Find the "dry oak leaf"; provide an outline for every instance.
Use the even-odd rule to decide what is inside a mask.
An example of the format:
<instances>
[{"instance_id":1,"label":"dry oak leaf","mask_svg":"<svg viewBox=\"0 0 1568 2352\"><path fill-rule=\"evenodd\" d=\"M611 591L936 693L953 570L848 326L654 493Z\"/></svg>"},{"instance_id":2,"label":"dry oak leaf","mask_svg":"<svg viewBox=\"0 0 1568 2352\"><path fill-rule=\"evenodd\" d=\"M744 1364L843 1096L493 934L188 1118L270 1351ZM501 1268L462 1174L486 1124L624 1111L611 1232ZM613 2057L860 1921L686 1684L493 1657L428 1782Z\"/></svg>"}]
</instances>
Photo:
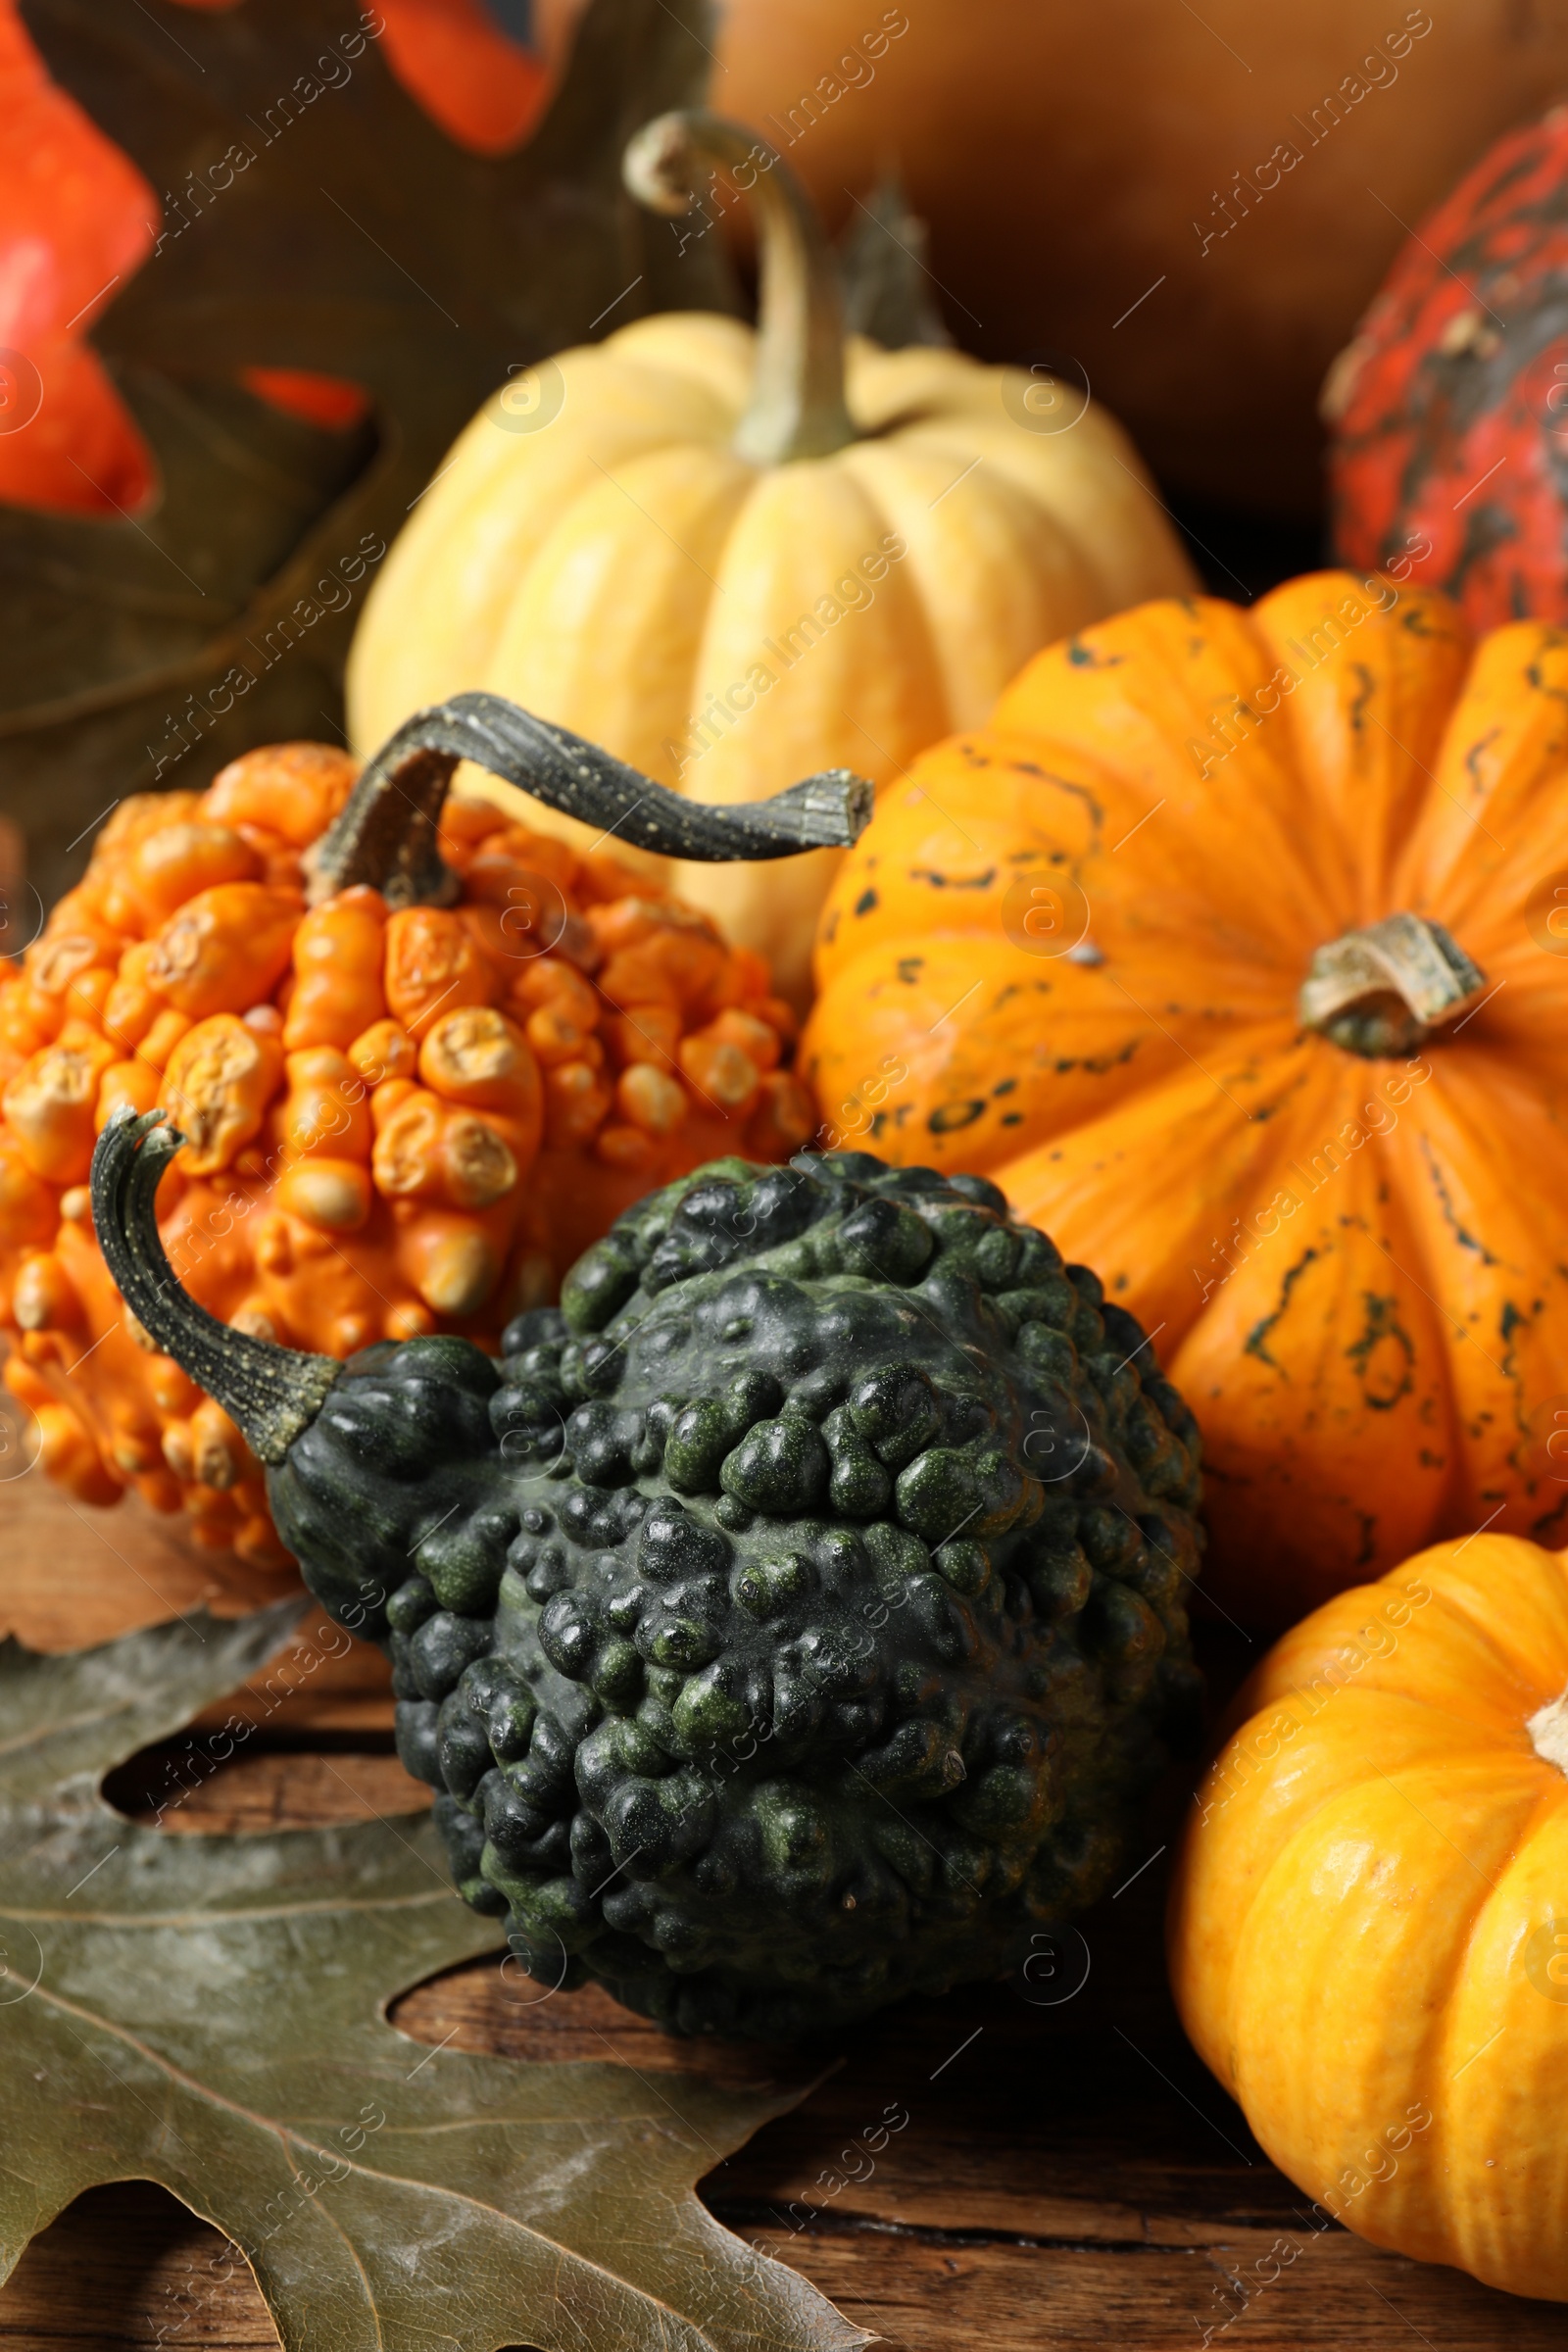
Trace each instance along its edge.
<instances>
[{"instance_id":1,"label":"dry oak leaf","mask_svg":"<svg viewBox=\"0 0 1568 2352\"><path fill-rule=\"evenodd\" d=\"M8 811L28 837L29 877L47 902L78 875L92 827L114 797L155 785L203 785L226 760L257 744L339 727L341 665L374 567L458 433L513 371L653 310L720 307L730 296L715 237L686 240L638 206L621 185L620 152L639 124L668 108L697 103L710 68L710 0L590 0L549 107L523 146L496 157L466 152L431 122L390 71L374 0L258 0L197 9L161 0L21 0L24 23L56 81L137 167L162 206L154 251L136 270L108 278L79 325L145 439L157 482L153 502L137 514L59 514L0 505L0 730ZM256 369L319 373L361 386L372 405L364 422L329 431L281 413L244 388ZM27 940L0 926L0 953L17 953Z\"/></svg>"},{"instance_id":2,"label":"dry oak leaf","mask_svg":"<svg viewBox=\"0 0 1568 2352\"><path fill-rule=\"evenodd\" d=\"M0 2280L34 2234L84 2189L110 2180L149 2179L223 2231L249 2262L288 2351L482 2352L525 2342L549 2352L851 2352L867 2339L807 2282L727 2232L697 2200L696 2180L800 2093L737 2095L679 2075L653 2085L615 2063L527 2064L419 2047L385 2022L387 2005L417 1980L496 1946L495 1926L466 1910L452 1890L428 1816L256 1836L168 1835L127 1822L99 1793L103 1774L245 1680L283 1644L298 1612L293 1602L233 1622L198 1615L88 1650L48 1657L0 1643Z\"/></svg>"}]
</instances>

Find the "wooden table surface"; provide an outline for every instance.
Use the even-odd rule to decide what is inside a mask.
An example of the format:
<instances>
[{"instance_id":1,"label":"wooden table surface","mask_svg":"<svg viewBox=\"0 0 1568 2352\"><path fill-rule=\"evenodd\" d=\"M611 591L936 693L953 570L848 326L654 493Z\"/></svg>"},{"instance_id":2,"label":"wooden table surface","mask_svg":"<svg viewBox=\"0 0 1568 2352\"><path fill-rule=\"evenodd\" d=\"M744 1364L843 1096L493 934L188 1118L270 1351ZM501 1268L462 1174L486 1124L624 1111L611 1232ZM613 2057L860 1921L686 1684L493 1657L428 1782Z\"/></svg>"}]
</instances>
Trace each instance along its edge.
<instances>
[{"instance_id":1,"label":"wooden table surface","mask_svg":"<svg viewBox=\"0 0 1568 2352\"><path fill-rule=\"evenodd\" d=\"M502 1977L492 1957L411 1989L391 2014L415 2041L527 2058L614 2058L646 2073L699 2072L737 2083L826 2076L804 2101L705 2180L701 2194L717 2218L809 2278L858 2325L919 2352L1084 2345L1143 2352L1216 2343L1244 2352L1377 2352L1417 2342L1454 2352L1568 2347L1568 2309L1508 2298L1455 2273L1382 2254L1337 2227L1315 2233L1303 2195L1271 2166L1181 2034L1164 1984L1159 1945L1164 1871L1187 1792L1173 1782L1152 1818L1139 1875L1085 1921L1054 1983L974 1987L939 2002L905 2003L808 2062L795 2052L675 2042L592 1989L545 1998ZM113 2347L275 2347L277 2337L245 2265L209 2267L221 2239L162 2190L130 2181L84 2195L33 2243L0 2298L0 2340L9 2352L108 2352ZM275 1582L233 1580L148 1513L75 1511L37 1477L0 1488L0 1626L44 1648L74 1647L194 1606L250 1607L278 1590ZM381 1660L366 1652L270 1716L240 1760L211 1770L164 1823L170 1834L311 1824L410 1811L429 1798L395 1761ZM189 1752L181 1740L117 1773L109 1794L131 1817L148 1820ZM850 2146L891 2108L908 2116L869 2170ZM1230 1639L1205 1644L1213 1688L1232 1687L1244 1654Z\"/></svg>"}]
</instances>

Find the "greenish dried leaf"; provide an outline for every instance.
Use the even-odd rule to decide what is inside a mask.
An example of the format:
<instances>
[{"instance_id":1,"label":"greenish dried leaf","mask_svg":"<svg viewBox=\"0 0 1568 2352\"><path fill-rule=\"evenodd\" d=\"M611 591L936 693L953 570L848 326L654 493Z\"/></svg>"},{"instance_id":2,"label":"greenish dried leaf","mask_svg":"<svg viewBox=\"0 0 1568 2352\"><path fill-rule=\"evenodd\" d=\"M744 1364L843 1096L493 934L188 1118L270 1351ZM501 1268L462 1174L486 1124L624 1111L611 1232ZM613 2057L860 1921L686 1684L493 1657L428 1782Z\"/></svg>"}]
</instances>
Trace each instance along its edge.
<instances>
[{"instance_id":1,"label":"greenish dried leaf","mask_svg":"<svg viewBox=\"0 0 1568 2352\"><path fill-rule=\"evenodd\" d=\"M27 832L34 879L47 901L86 856L71 844L116 797L160 783L198 786L240 749L295 735L330 739L340 717L340 671L368 578L363 553L391 540L456 434L509 371L653 309L724 307L731 301L717 238L682 241L633 203L619 184L620 149L644 120L699 99L710 65L710 0L591 0L562 85L535 136L515 155L486 160L458 149L404 93L361 24L361 0L258 0L211 13L160 0L24 0L23 15L52 73L140 166L165 206L161 249L110 298L90 332L151 446L163 489L151 513L105 520L0 507L0 730L9 810ZM245 367L302 368L353 379L372 394L373 418L362 431L325 433L252 399L236 381Z\"/></svg>"},{"instance_id":2,"label":"greenish dried leaf","mask_svg":"<svg viewBox=\"0 0 1568 2352\"><path fill-rule=\"evenodd\" d=\"M733 2094L681 2075L651 2082L617 2064L523 2064L420 2047L386 2023L387 2005L417 1980L496 1946L496 1930L455 1898L428 1817L260 1836L169 1835L126 1822L99 1794L102 1775L261 1668L287 1637L297 1603L233 1623L200 1616L83 1652L47 1657L0 1644L0 2272L7 2277L29 2239L87 2187L126 2178L158 2181L243 2250L289 2349L471 2352L524 2342L548 2352L848 2352L866 2339L807 2283L721 2229L695 2197L695 2181L799 2095Z\"/></svg>"}]
</instances>

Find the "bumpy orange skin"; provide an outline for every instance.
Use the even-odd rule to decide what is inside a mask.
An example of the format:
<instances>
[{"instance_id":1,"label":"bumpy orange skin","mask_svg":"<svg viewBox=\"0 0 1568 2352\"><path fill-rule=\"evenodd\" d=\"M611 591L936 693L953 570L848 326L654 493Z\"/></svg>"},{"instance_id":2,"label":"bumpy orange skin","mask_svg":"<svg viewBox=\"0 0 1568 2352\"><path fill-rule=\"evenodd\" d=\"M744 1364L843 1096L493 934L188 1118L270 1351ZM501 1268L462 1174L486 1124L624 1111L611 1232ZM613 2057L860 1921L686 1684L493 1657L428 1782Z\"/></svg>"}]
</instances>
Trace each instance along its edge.
<instances>
[{"instance_id":1,"label":"bumpy orange skin","mask_svg":"<svg viewBox=\"0 0 1568 2352\"><path fill-rule=\"evenodd\" d=\"M347 798L355 763L327 747L291 744L246 755L206 792L124 801L98 837L89 870L0 992L0 1328L12 1342L6 1383L37 1419L46 1467L85 1499L104 1503L133 1486L159 1509L190 1511L197 1540L263 1565L288 1565L268 1518L262 1473L234 1425L126 1320L92 1235L86 1182L94 1138L118 1102L164 1106L189 1137L160 1194L160 1227L179 1278L208 1310L238 1327L341 1357L379 1339L455 1329L489 1344L517 1308L549 1299L569 1262L641 1194L725 1152L771 1160L801 1146L812 1125L809 1098L784 1067L794 1026L758 956L726 947L709 922L672 901L645 898L624 866L531 834L487 803L449 803L441 852L466 885L460 905L390 913L376 891L357 886L306 911L303 856Z\"/></svg>"},{"instance_id":2,"label":"bumpy orange skin","mask_svg":"<svg viewBox=\"0 0 1568 2352\"><path fill-rule=\"evenodd\" d=\"M1238 1729L1201 1784L1172 1887L1168 1946L1174 1991L1188 2033L1273 2160L1321 2207L1316 2229L1336 2218L1384 2248L1459 2267L1514 2294L1568 2300L1568 2152L1561 2128L1568 2079L1568 1776L1537 1751L1526 1725L1568 1685L1568 1555L1491 1533L1425 1552L1375 1585L1344 1592L1286 1637L1240 1694Z\"/></svg>"},{"instance_id":3,"label":"bumpy orange skin","mask_svg":"<svg viewBox=\"0 0 1568 2352\"><path fill-rule=\"evenodd\" d=\"M1568 1350L1568 638L1536 623L1506 627L1473 647L1455 608L1434 593L1340 573L1290 582L1245 613L1217 601L1157 602L1040 656L1002 700L990 730L936 747L885 798L836 884L817 941L821 994L804 1040L804 1065L835 1135L905 1162L982 1171L1138 1316L1202 1426L1213 1550L1205 1584L1235 1615L1277 1626L1435 1538L1494 1525L1550 1542L1567 1534ZM1488 976L1485 1004L1404 1059L1366 1059L1301 1028L1296 998L1317 947L1400 909L1442 922Z\"/></svg>"}]
</instances>

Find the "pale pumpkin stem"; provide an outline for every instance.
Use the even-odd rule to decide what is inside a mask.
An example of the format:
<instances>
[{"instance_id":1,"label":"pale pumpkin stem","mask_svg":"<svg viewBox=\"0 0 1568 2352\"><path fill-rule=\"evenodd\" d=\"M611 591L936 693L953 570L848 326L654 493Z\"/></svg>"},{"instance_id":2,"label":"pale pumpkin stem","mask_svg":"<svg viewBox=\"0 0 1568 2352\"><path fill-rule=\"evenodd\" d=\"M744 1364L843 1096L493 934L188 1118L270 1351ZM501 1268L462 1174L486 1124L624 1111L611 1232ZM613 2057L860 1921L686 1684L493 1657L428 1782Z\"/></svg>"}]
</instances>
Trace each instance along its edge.
<instances>
[{"instance_id":1,"label":"pale pumpkin stem","mask_svg":"<svg viewBox=\"0 0 1568 2352\"><path fill-rule=\"evenodd\" d=\"M155 1198L163 1172L186 1139L157 1110L139 1116L127 1103L114 1113L98 1140L90 1172L95 1234L105 1261L126 1306L164 1353L169 1355L228 1413L261 1462L276 1465L316 1416L342 1368L331 1358L282 1348L225 1326L200 1306L182 1288L164 1250L155 1213Z\"/></svg>"},{"instance_id":2,"label":"pale pumpkin stem","mask_svg":"<svg viewBox=\"0 0 1568 2352\"><path fill-rule=\"evenodd\" d=\"M628 190L649 208L668 216L684 215L706 172L723 167L752 197L758 214L760 273L757 353L752 398L735 433L733 448L747 462L761 467L829 455L858 438L845 402L843 307L836 266L810 200L794 172L765 140L706 111L686 110L667 113L645 125L627 145L622 172Z\"/></svg>"},{"instance_id":3,"label":"pale pumpkin stem","mask_svg":"<svg viewBox=\"0 0 1568 2352\"><path fill-rule=\"evenodd\" d=\"M821 771L764 801L726 807L690 802L573 733L546 722L497 695L471 690L410 716L365 767L341 814L311 854L309 895L314 903L358 883L377 888L392 906L453 903L462 889L438 855L437 830L449 782L460 760L467 760L533 795L543 804L599 829L607 849L622 844L673 858L709 862L769 860L820 847L850 847L868 823L875 792L869 782L843 768Z\"/></svg>"},{"instance_id":4,"label":"pale pumpkin stem","mask_svg":"<svg viewBox=\"0 0 1568 2352\"><path fill-rule=\"evenodd\" d=\"M1403 911L1365 928L1353 930L1317 951L1297 1002L1302 1023L1348 1051L1370 1057L1409 1054L1434 1031L1476 1003L1487 987L1486 977L1442 925Z\"/></svg>"},{"instance_id":5,"label":"pale pumpkin stem","mask_svg":"<svg viewBox=\"0 0 1568 2352\"><path fill-rule=\"evenodd\" d=\"M1568 1690L1535 1712L1527 1722L1526 1729L1537 1755L1568 1776Z\"/></svg>"}]
</instances>

